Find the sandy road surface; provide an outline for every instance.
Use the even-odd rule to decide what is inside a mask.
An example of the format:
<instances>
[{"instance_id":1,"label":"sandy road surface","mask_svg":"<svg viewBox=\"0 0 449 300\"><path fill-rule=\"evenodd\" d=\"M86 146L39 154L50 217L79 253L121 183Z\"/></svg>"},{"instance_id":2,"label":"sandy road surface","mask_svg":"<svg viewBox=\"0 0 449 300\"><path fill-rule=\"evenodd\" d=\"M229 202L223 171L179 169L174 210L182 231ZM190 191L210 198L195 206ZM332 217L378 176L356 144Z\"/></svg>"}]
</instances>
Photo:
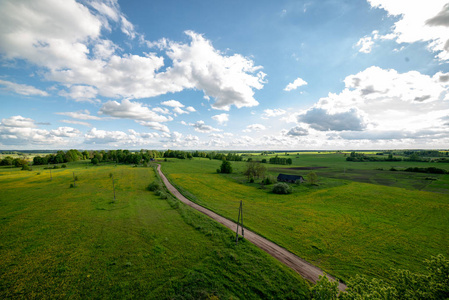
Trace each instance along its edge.
<instances>
[{"instance_id":1,"label":"sandy road surface","mask_svg":"<svg viewBox=\"0 0 449 300\"><path fill-rule=\"evenodd\" d=\"M244 231L244 235L246 239L278 260L298 273L304 278L314 283L319 279L319 275L323 275L323 271L307 262L294 254L255 233L245 228ZM161 166L158 165L157 170L168 190L182 202L210 217L235 232L237 227L237 224L189 200L185 197L170 183L161 170ZM338 287L342 291L346 289L346 285L340 282ZM334 278L328 275L331 280L335 280Z\"/></svg>"}]
</instances>

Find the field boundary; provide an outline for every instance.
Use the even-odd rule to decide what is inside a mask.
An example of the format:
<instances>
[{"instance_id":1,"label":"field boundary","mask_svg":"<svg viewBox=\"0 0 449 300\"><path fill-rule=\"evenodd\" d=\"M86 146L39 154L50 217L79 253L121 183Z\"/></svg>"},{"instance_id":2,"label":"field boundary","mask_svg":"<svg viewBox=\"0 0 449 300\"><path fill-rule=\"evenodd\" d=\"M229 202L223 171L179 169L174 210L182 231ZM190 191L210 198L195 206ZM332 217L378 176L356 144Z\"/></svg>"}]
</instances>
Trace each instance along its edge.
<instances>
[{"instance_id":1,"label":"field boundary","mask_svg":"<svg viewBox=\"0 0 449 300\"><path fill-rule=\"evenodd\" d=\"M322 270L276 244L249 230L245 228L245 238L253 244L263 250L282 263L292 269L304 278L309 281L316 283L321 275L325 275ZM164 184L170 192L178 199L185 204L193 208L209 217L235 232L237 228L237 224L232 221L225 218L191 201L182 195L168 180L161 170L161 165L157 164L157 170ZM344 291L346 287L345 283L339 282L339 290ZM329 279L334 281L337 279L327 274L326 275Z\"/></svg>"}]
</instances>

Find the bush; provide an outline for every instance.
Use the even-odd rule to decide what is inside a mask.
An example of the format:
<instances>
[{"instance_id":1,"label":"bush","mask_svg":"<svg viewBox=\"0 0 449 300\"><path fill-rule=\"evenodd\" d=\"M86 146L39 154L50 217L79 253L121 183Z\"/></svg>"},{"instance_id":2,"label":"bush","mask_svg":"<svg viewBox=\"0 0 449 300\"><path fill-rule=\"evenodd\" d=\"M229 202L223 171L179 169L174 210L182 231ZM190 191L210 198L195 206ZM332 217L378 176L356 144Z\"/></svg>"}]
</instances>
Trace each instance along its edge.
<instances>
[{"instance_id":1,"label":"bush","mask_svg":"<svg viewBox=\"0 0 449 300\"><path fill-rule=\"evenodd\" d=\"M160 191L159 195L161 199L167 199L168 197L166 193L162 191Z\"/></svg>"},{"instance_id":2,"label":"bush","mask_svg":"<svg viewBox=\"0 0 449 300\"><path fill-rule=\"evenodd\" d=\"M91 163L94 165L97 165L99 162L98 158L95 157L91 159Z\"/></svg>"},{"instance_id":3,"label":"bush","mask_svg":"<svg viewBox=\"0 0 449 300\"><path fill-rule=\"evenodd\" d=\"M158 181L153 181L152 184L151 182L147 188L149 191L153 191L153 192L158 190L160 189L160 185Z\"/></svg>"},{"instance_id":4,"label":"bush","mask_svg":"<svg viewBox=\"0 0 449 300\"><path fill-rule=\"evenodd\" d=\"M292 188L286 183L280 182L281 183L276 183L273 187L272 192L276 194L288 194L292 192Z\"/></svg>"},{"instance_id":5,"label":"bush","mask_svg":"<svg viewBox=\"0 0 449 300\"><path fill-rule=\"evenodd\" d=\"M66 164L62 164L61 167L62 168L66 168L68 166Z\"/></svg>"}]
</instances>

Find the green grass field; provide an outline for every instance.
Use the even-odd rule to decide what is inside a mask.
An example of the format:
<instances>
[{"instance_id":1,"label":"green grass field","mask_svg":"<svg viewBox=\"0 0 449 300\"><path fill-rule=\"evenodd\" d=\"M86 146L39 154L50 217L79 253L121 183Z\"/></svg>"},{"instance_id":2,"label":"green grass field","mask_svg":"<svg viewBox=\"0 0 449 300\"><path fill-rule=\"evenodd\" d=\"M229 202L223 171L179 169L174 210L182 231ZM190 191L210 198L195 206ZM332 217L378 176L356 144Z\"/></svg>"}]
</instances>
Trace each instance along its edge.
<instances>
[{"instance_id":1,"label":"green grass field","mask_svg":"<svg viewBox=\"0 0 449 300\"><path fill-rule=\"evenodd\" d=\"M233 162L234 174L225 175L215 173L221 161L203 159L185 160L170 160L161 167L172 182L194 201L230 219L237 220L240 199L244 204L245 225L253 230L345 281L356 274L388 278L391 267L408 269L412 271L424 271L423 260L438 254L449 255L449 198L447 194L448 175L432 175L437 181L426 181L421 178L427 174L386 171L394 164L402 167L415 166L435 166L435 163L391 162L360 163L346 162L343 154L301 154L293 157L293 166L267 165L271 174L287 173L305 175L310 171L290 169L300 167L326 167L315 169L321 183L316 187L304 185L294 188L294 193L289 195L274 195L269 188L261 189L259 184L248 184L242 173L245 162ZM439 190L445 193L427 192L431 190ZM436 166L448 168L445 163ZM360 179L362 172L366 177Z\"/></svg>"},{"instance_id":2,"label":"green grass field","mask_svg":"<svg viewBox=\"0 0 449 300\"><path fill-rule=\"evenodd\" d=\"M309 297L308 285L295 273L249 243L244 241L235 246L233 233L202 215L170 198L166 201L146 190L147 185L157 178L152 168L106 165L95 167L85 162L67 164L69 168L52 170L52 181L49 171L35 166L32 171L21 171L17 168L0 168L0 298L54 299L59 298L81 299L98 298L190 299L305 298ZM117 200L113 202L113 194L110 173L114 174ZM78 178L75 189L69 187L73 180L73 171Z\"/></svg>"}]
</instances>

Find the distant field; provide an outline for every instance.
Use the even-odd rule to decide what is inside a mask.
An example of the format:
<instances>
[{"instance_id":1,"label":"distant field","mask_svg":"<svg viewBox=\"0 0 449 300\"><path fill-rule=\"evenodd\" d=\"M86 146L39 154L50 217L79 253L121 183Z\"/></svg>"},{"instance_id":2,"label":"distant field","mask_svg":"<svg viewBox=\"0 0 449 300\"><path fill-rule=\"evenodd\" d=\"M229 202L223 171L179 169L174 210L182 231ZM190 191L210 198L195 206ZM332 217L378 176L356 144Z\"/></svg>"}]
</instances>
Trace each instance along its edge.
<instances>
[{"instance_id":1,"label":"distant field","mask_svg":"<svg viewBox=\"0 0 449 300\"><path fill-rule=\"evenodd\" d=\"M412 190L416 190L433 191L443 193L449 193L449 177L445 175L404 172L400 171L409 167L436 167L449 171L449 163L413 162L406 161L390 162L354 162L346 161L345 153L325 153L323 152L319 154L305 153L300 153L297 155L280 155L280 157L289 157L294 161L291 166L267 164L269 171L276 175L280 173L304 175L308 173L308 170L297 170L298 167L318 168L313 171L324 179L337 179L376 184L404 188ZM252 158L258 160L264 159L269 159L271 156L253 156ZM436 181L426 180L429 176L437 179ZM397 172L390 171L391 168L397 168Z\"/></svg>"},{"instance_id":2,"label":"distant field","mask_svg":"<svg viewBox=\"0 0 449 300\"><path fill-rule=\"evenodd\" d=\"M291 170L300 167L326 167L314 170L319 176L320 184L317 188L304 185L295 188L294 193L289 195L274 195L269 189L260 189L259 183L247 184L246 179L241 173L245 166L245 162L232 162L235 174L225 175L215 173L221 161L204 159L184 160L173 159L163 164L162 169L179 188L194 201L232 220L237 220L240 199L244 204L245 225L251 229L324 269L329 273L345 280L357 274L388 278L391 267L420 271L424 270L423 260L440 253L447 256L449 252L449 202L447 192L448 176L433 176L439 179L420 185L424 174L386 171L392 166L400 165L400 167L434 165L436 163L390 162L361 163L346 162L343 154L300 154L293 157L293 166L266 165L272 174L287 173L306 175L310 170ZM439 190L445 193L433 193L425 190ZM438 167L449 167L445 164L437 164Z\"/></svg>"},{"instance_id":3,"label":"distant field","mask_svg":"<svg viewBox=\"0 0 449 300\"><path fill-rule=\"evenodd\" d=\"M236 248L233 233L189 208L172 200L163 200L144 188L156 178L152 168L107 165L95 167L86 162L70 163L66 169L52 170L53 181L50 181L50 172L39 167L33 167L33 171L21 171L17 168L0 167L0 298L60 298L83 299L89 298L150 299L249 298L305 298L308 294L308 286L301 277L248 242L242 241ZM114 203L110 173L114 174L117 199ZM78 178L76 189L69 187L73 180L73 171Z\"/></svg>"}]
</instances>

